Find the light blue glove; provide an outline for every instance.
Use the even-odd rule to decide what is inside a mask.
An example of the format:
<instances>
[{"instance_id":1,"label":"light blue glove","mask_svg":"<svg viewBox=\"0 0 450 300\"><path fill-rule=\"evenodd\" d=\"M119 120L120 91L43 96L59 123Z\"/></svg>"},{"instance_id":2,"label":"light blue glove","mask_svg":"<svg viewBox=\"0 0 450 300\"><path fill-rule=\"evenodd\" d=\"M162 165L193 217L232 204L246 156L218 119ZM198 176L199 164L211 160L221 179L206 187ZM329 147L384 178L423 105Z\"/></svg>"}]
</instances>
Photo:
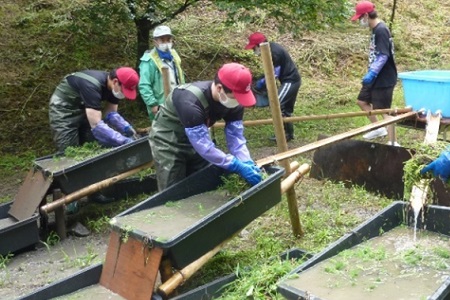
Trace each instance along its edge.
<instances>
[{"instance_id":1,"label":"light blue glove","mask_svg":"<svg viewBox=\"0 0 450 300\"><path fill-rule=\"evenodd\" d=\"M368 84L372 83L377 76L377 73L370 69L369 70L363 78L362 81L363 84Z\"/></svg>"},{"instance_id":2,"label":"light blue glove","mask_svg":"<svg viewBox=\"0 0 450 300\"><path fill-rule=\"evenodd\" d=\"M252 167L247 164L242 163L242 162L235 158L234 157L228 169L230 171L238 174L248 182L252 186L257 184L262 181L262 177L261 172L255 171Z\"/></svg>"},{"instance_id":3,"label":"light blue glove","mask_svg":"<svg viewBox=\"0 0 450 300\"><path fill-rule=\"evenodd\" d=\"M266 78L263 78L259 79L256 83L256 89L260 90L264 88L266 84L265 79Z\"/></svg>"},{"instance_id":4,"label":"light blue glove","mask_svg":"<svg viewBox=\"0 0 450 300\"><path fill-rule=\"evenodd\" d=\"M124 136L110 127L102 120L92 129L92 133L98 142L104 146L111 147L115 147L132 142L132 139Z\"/></svg>"},{"instance_id":5,"label":"light blue glove","mask_svg":"<svg viewBox=\"0 0 450 300\"><path fill-rule=\"evenodd\" d=\"M450 152L448 151L443 151L438 158L429 164L421 170L421 174L424 174L429 171L433 171L432 172L435 177L441 178L446 183L450 176Z\"/></svg>"}]
</instances>

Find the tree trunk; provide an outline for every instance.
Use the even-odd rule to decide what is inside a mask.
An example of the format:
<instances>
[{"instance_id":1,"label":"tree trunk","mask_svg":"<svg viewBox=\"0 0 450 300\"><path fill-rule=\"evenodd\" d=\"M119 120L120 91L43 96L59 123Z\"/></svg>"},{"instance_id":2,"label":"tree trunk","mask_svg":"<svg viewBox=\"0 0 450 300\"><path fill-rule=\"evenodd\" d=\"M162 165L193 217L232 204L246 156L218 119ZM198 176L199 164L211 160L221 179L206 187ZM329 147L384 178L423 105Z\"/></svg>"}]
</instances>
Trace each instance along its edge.
<instances>
[{"instance_id":1,"label":"tree trunk","mask_svg":"<svg viewBox=\"0 0 450 300\"><path fill-rule=\"evenodd\" d=\"M140 19L135 19L135 23L137 31L137 54L136 69L137 71L139 67L140 59L145 51L149 49L149 45L150 31L156 24L154 24L149 20L146 18L142 18Z\"/></svg>"}]
</instances>

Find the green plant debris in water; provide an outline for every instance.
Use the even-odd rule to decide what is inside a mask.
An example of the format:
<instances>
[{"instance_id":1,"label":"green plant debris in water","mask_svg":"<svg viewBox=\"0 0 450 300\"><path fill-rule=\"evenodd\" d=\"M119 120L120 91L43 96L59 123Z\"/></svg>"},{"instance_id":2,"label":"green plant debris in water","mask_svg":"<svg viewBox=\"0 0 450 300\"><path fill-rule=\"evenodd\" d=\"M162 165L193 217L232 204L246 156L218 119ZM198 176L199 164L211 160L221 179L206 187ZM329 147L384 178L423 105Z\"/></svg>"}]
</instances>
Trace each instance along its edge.
<instances>
[{"instance_id":1,"label":"green plant debris in water","mask_svg":"<svg viewBox=\"0 0 450 300\"><path fill-rule=\"evenodd\" d=\"M418 143L414 146L415 152L411 159L405 162L404 167L404 173L403 177L404 185L404 198L409 200L411 192L413 186L416 185L423 179L431 180L434 179L431 172L427 172L426 174L420 174L420 172L426 165L434 160L439 156L441 152L447 148L448 143L440 141L433 144L428 144Z\"/></svg>"},{"instance_id":2,"label":"green plant debris in water","mask_svg":"<svg viewBox=\"0 0 450 300\"><path fill-rule=\"evenodd\" d=\"M400 226L389 231L380 236L343 251L333 257L321 262L298 274L298 278L288 279L285 283L300 290L308 292L322 299L334 300L341 299L425 299L436 291L447 279L450 269L449 237L426 231L418 232L417 241L413 241L413 229L404 226Z\"/></svg>"},{"instance_id":3,"label":"green plant debris in water","mask_svg":"<svg viewBox=\"0 0 450 300\"><path fill-rule=\"evenodd\" d=\"M132 228L147 236L151 236L156 241L163 242L171 239L192 226L230 200L230 198L225 191L216 190L199 194L183 199L176 201L169 201L162 205L147 209L121 217L116 217L116 222L122 228Z\"/></svg>"},{"instance_id":4,"label":"green plant debris in water","mask_svg":"<svg viewBox=\"0 0 450 300\"><path fill-rule=\"evenodd\" d=\"M108 152L114 148L105 148L96 142L89 142L91 143L86 143L81 146L72 146L65 149L64 156L57 156L52 158L40 160L35 163L43 169L53 173L56 172L61 171L77 164L82 161L89 159Z\"/></svg>"}]
</instances>

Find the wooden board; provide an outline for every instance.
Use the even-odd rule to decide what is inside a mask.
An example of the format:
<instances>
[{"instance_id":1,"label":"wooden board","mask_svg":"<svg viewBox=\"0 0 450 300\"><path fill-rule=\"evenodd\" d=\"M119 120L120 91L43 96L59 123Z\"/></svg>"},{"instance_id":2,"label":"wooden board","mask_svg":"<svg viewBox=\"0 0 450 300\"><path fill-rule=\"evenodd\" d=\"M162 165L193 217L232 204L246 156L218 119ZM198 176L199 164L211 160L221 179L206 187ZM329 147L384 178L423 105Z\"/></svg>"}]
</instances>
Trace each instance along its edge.
<instances>
[{"instance_id":1,"label":"wooden board","mask_svg":"<svg viewBox=\"0 0 450 300\"><path fill-rule=\"evenodd\" d=\"M127 299L146 300L151 299L154 289L163 253L162 248L150 248L141 241L128 237L124 241L118 232L112 231L110 237L107 253L100 280L101 285Z\"/></svg>"},{"instance_id":2,"label":"wooden board","mask_svg":"<svg viewBox=\"0 0 450 300\"><path fill-rule=\"evenodd\" d=\"M33 216L42 200L43 200L53 180L52 177L45 177L42 172L32 169L28 173L23 184L20 187L8 214L20 221L27 219Z\"/></svg>"}]
</instances>

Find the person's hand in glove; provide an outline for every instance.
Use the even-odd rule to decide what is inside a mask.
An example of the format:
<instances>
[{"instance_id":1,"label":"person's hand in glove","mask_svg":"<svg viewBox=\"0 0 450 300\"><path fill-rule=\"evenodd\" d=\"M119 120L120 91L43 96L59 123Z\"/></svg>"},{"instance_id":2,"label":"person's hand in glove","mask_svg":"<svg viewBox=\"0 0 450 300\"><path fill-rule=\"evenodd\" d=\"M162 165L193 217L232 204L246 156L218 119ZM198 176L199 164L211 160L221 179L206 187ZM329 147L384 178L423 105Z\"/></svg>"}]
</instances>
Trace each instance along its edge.
<instances>
[{"instance_id":1,"label":"person's hand in glove","mask_svg":"<svg viewBox=\"0 0 450 300\"><path fill-rule=\"evenodd\" d=\"M421 170L421 174L424 174L428 172L428 171L432 171L433 175L436 177L440 178L445 182L449 179L450 175L450 152L448 151L443 151L437 159L430 163L425 167Z\"/></svg>"},{"instance_id":2,"label":"person's hand in glove","mask_svg":"<svg viewBox=\"0 0 450 300\"><path fill-rule=\"evenodd\" d=\"M262 78L258 80L257 79L256 85L256 89L260 90L264 88L266 84L265 79L264 77Z\"/></svg>"},{"instance_id":3,"label":"person's hand in glove","mask_svg":"<svg viewBox=\"0 0 450 300\"><path fill-rule=\"evenodd\" d=\"M255 170L255 168L247 164L245 164L239 160L235 158L234 157L228 169L230 171L238 174L243 178L250 184L252 185L252 186L257 184L262 181L262 175L260 171Z\"/></svg>"},{"instance_id":4,"label":"person's hand in glove","mask_svg":"<svg viewBox=\"0 0 450 300\"><path fill-rule=\"evenodd\" d=\"M365 75L362 80L362 83L365 84L371 84L377 76L377 73L370 69L369 70Z\"/></svg>"},{"instance_id":5,"label":"person's hand in glove","mask_svg":"<svg viewBox=\"0 0 450 300\"><path fill-rule=\"evenodd\" d=\"M249 161L244 161L243 164L250 166L253 170L257 172L261 172L261 170L256 164L253 160L247 160Z\"/></svg>"},{"instance_id":6,"label":"person's hand in glove","mask_svg":"<svg viewBox=\"0 0 450 300\"><path fill-rule=\"evenodd\" d=\"M125 136L133 138L135 140L139 138L134 128L130 125L124 128L124 134Z\"/></svg>"}]
</instances>

